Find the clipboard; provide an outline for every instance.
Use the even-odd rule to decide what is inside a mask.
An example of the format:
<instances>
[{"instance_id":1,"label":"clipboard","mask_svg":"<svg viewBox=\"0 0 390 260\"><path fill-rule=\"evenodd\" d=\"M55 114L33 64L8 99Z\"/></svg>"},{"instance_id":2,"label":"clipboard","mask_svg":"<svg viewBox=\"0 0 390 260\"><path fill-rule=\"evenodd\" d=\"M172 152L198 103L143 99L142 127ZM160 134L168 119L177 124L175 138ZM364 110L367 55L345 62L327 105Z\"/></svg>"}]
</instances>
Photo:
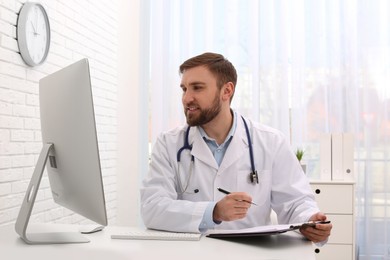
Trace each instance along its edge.
<instances>
[{"instance_id":1,"label":"clipboard","mask_svg":"<svg viewBox=\"0 0 390 260\"><path fill-rule=\"evenodd\" d=\"M311 222L306 222L293 224L275 225L260 226L246 229L232 230L214 230L209 232L206 236L212 238L221 238L254 237L272 235L280 234L283 233L299 229L304 226L308 226L315 227L316 224L327 224L332 223L329 221L309 221Z\"/></svg>"}]
</instances>

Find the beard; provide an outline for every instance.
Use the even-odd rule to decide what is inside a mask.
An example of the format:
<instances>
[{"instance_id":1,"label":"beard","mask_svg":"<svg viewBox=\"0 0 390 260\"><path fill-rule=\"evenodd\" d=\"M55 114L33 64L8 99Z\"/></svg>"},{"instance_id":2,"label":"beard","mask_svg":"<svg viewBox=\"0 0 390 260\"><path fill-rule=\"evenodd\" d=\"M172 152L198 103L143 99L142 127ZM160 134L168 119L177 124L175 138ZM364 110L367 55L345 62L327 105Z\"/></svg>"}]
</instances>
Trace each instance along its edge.
<instances>
[{"instance_id":1,"label":"beard","mask_svg":"<svg viewBox=\"0 0 390 260\"><path fill-rule=\"evenodd\" d=\"M206 124L215 118L220 112L222 108L221 102L218 95L217 93L210 108L203 109L199 109L201 114L197 115L193 114L188 114L187 112L187 108L183 109L186 117L187 124L190 126L200 126ZM189 106L191 105L190 103Z\"/></svg>"}]
</instances>

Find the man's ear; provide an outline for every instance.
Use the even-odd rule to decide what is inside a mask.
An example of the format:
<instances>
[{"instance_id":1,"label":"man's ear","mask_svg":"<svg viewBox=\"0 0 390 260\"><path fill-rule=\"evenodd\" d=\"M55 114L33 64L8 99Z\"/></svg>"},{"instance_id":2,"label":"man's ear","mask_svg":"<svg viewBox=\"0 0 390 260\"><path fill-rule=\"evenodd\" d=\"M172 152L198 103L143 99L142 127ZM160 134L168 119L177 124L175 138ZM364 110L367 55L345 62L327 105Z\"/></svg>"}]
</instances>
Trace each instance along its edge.
<instances>
[{"instance_id":1,"label":"man's ear","mask_svg":"<svg viewBox=\"0 0 390 260\"><path fill-rule=\"evenodd\" d=\"M235 87L233 83L232 82L228 82L224 84L222 88L222 97L223 101L230 101L230 100L234 93L234 89Z\"/></svg>"}]
</instances>

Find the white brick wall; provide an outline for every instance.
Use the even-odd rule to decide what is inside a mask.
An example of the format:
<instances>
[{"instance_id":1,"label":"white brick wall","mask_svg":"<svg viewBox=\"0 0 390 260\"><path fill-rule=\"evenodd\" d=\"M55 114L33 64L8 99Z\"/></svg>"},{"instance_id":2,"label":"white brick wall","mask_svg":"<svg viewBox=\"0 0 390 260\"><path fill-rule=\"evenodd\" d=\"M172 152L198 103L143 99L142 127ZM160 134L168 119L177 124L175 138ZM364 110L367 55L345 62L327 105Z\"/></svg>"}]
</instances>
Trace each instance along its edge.
<instances>
[{"instance_id":1,"label":"white brick wall","mask_svg":"<svg viewBox=\"0 0 390 260\"><path fill-rule=\"evenodd\" d=\"M92 1L82 0L38 0L46 9L50 20L51 32L51 47L47 60L43 65L33 68L26 66L19 54L16 37L16 23L19 10L25 1L11 0L0 0L0 7L0 225L14 223L40 151L42 146L41 141L39 112L38 81L43 77L80 59L85 57L89 59L93 89L98 136L108 217L111 224L116 220L116 168L117 100L117 1L96 0ZM31 221L47 222L78 223L89 222L84 218L75 214L53 202L46 173L45 173L35 204Z\"/></svg>"}]
</instances>

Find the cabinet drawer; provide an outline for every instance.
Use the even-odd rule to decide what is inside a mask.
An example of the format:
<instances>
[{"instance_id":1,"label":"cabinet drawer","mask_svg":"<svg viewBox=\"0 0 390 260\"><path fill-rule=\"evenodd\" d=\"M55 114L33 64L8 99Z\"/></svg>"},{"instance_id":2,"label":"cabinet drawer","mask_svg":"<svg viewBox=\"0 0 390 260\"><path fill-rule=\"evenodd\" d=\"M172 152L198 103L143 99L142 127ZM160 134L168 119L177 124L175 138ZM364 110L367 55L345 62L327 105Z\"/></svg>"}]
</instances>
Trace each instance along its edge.
<instances>
[{"instance_id":1,"label":"cabinet drawer","mask_svg":"<svg viewBox=\"0 0 390 260\"><path fill-rule=\"evenodd\" d=\"M341 184L342 185L319 184L311 184L316 200L321 211L325 213L332 214L353 214L353 185Z\"/></svg>"},{"instance_id":2,"label":"cabinet drawer","mask_svg":"<svg viewBox=\"0 0 390 260\"><path fill-rule=\"evenodd\" d=\"M348 260L353 259L353 246L351 245L341 245L327 244L322 247L318 247L314 246L316 260Z\"/></svg>"},{"instance_id":3,"label":"cabinet drawer","mask_svg":"<svg viewBox=\"0 0 390 260\"><path fill-rule=\"evenodd\" d=\"M351 215L335 215L327 214L328 219L332 222L333 227L329 238L328 243L333 244L331 243L338 244L352 244L353 242L353 233L354 223L353 216Z\"/></svg>"}]
</instances>

